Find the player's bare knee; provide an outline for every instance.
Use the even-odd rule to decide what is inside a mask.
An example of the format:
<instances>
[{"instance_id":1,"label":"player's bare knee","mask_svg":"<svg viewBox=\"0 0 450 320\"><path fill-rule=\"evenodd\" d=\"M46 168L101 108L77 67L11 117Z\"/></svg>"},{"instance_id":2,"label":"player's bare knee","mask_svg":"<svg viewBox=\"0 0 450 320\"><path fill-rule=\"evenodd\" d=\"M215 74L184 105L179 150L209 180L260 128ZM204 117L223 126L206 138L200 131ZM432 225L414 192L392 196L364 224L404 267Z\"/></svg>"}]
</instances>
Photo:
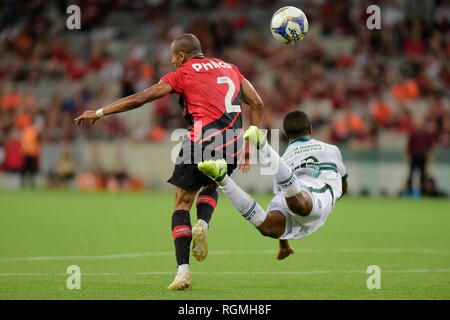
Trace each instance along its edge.
<instances>
[{"instance_id":1,"label":"player's bare knee","mask_svg":"<svg viewBox=\"0 0 450 320\"><path fill-rule=\"evenodd\" d=\"M288 198L286 198L286 203L290 210L296 214L302 216L308 216L312 210L312 202L309 196L304 194L301 192L296 195L296 196Z\"/></svg>"},{"instance_id":2,"label":"player's bare knee","mask_svg":"<svg viewBox=\"0 0 450 320\"><path fill-rule=\"evenodd\" d=\"M271 226L266 226L262 227L259 227L258 229L263 236L265 236L277 239L279 236Z\"/></svg>"},{"instance_id":3,"label":"player's bare knee","mask_svg":"<svg viewBox=\"0 0 450 320\"><path fill-rule=\"evenodd\" d=\"M283 215L279 212L270 212L267 216L265 220L258 228L258 229L263 236L265 236L277 239L284 233L285 223L285 219Z\"/></svg>"},{"instance_id":4,"label":"player's bare knee","mask_svg":"<svg viewBox=\"0 0 450 320\"><path fill-rule=\"evenodd\" d=\"M261 235L265 236L269 236L271 233L271 228L270 224L269 217L266 217L265 221L260 225L257 228Z\"/></svg>"}]
</instances>

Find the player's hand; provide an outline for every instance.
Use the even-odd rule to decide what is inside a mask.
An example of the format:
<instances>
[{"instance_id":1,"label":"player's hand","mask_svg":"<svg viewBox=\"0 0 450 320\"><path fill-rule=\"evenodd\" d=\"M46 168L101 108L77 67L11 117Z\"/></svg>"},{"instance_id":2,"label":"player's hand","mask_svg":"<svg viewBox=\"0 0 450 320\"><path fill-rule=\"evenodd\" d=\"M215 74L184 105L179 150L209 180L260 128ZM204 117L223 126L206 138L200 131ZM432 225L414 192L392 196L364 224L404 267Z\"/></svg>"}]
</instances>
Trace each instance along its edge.
<instances>
[{"instance_id":1,"label":"player's hand","mask_svg":"<svg viewBox=\"0 0 450 320\"><path fill-rule=\"evenodd\" d=\"M252 151L251 153L251 148L250 144L246 141L245 142L245 146L244 155L240 157L239 163L238 165L238 169L245 173L249 171L251 167L251 160L250 162Z\"/></svg>"},{"instance_id":2,"label":"player's hand","mask_svg":"<svg viewBox=\"0 0 450 320\"><path fill-rule=\"evenodd\" d=\"M294 254L294 249L292 247L288 246L289 247L280 247L279 250L278 254L276 258L276 259L281 260L285 259L287 257L292 254Z\"/></svg>"},{"instance_id":3,"label":"player's hand","mask_svg":"<svg viewBox=\"0 0 450 320\"><path fill-rule=\"evenodd\" d=\"M96 111L87 110L81 115L75 119L75 123L78 125L80 125L86 122L90 121L91 124L93 124L99 119L101 119L96 115Z\"/></svg>"}]
</instances>

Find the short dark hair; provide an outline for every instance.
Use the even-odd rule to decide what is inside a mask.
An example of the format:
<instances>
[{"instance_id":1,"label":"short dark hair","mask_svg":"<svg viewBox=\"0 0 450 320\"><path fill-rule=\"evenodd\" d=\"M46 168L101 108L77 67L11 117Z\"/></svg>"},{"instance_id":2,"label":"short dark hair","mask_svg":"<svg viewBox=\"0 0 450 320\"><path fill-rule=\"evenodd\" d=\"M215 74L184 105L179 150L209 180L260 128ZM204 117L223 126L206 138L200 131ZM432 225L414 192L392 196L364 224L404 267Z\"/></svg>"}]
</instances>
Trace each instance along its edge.
<instances>
[{"instance_id":1,"label":"short dark hair","mask_svg":"<svg viewBox=\"0 0 450 320\"><path fill-rule=\"evenodd\" d=\"M283 124L283 128L288 138L294 138L302 136L309 135L309 129L311 125L309 118L305 112L301 111L294 111L287 114L284 119Z\"/></svg>"},{"instance_id":2,"label":"short dark hair","mask_svg":"<svg viewBox=\"0 0 450 320\"><path fill-rule=\"evenodd\" d=\"M193 34L184 34L179 36L173 41L172 45L172 49L173 49L175 53L183 52L189 55L200 54L202 53L201 46L201 44L198 38Z\"/></svg>"}]
</instances>

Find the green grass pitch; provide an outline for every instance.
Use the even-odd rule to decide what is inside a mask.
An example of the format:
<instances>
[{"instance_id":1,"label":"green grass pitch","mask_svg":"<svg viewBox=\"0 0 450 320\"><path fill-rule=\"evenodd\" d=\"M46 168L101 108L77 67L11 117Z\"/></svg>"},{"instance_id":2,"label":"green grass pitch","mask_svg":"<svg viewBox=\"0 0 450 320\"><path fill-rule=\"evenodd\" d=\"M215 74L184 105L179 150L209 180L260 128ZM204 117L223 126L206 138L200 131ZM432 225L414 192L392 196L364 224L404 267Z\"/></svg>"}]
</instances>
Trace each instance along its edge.
<instances>
[{"instance_id":1,"label":"green grass pitch","mask_svg":"<svg viewBox=\"0 0 450 320\"><path fill-rule=\"evenodd\" d=\"M201 263L191 258L191 269L194 281L192 290L184 292L171 292L166 289L175 276L176 265L170 227L174 195L166 193L114 194L87 194L79 192L51 191L0 191L0 299L292 299L450 299L450 200L419 199L345 198L339 201L324 226L307 238L291 241L296 253L282 261L276 261L277 240L263 237L232 208L225 196L221 193L208 235L210 255ZM69 265L78 265L81 270L81 290L66 289L66 270ZM369 274L365 272L369 265L378 265L381 269L381 290L368 290L366 283ZM255 198L265 208L271 199L270 195L259 195ZM191 215L193 225L197 221L194 209Z\"/></svg>"}]
</instances>

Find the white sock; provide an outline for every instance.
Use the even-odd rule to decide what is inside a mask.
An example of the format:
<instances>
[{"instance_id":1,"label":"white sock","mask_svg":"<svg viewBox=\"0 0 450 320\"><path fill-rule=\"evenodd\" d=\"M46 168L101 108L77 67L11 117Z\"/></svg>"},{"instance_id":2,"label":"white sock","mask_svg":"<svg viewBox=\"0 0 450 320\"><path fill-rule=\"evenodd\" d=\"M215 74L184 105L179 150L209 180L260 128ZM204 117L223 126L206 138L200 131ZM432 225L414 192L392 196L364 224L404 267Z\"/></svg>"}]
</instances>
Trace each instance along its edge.
<instances>
[{"instance_id":1,"label":"white sock","mask_svg":"<svg viewBox=\"0 0 450 320\"><path fill-rule=\"evenodd\" d=\"M238 186L227 174L223 180L218 183L221 189L225 194L236 209L240 212L243 217L256 227L262 224L266 218L267 214L255 200Z\"/></svg>"},{"instance_id":2,"label":"white sock","mask_svg":"<svg viewBox=\"0 0 450 320\"><path fill-rule=\"evenodd\" d=\"M181 275L186 269L189 269L189 264L183 264L178 266L178 270L177 275Z\"/></svg>"},{"instance_id":3,"label":"white sock","mask_svg":"<svg viewBox=\"0 0 450 320\"><path fill-rule=\"evenodd\" d=\"M210 229L209 228L209 225L206 221L202 219L198 219L199 222L200 220L204 222L206 226L206 230Z\"/></svg>"},{"instance_id":4,"label":"white sock","mask_svg":"<svg viewBox=\"0 0 450 320\"><path fill-rule=\"evenodd\" d=\"M266 142L263 147L259 149L262 159L265 164L270 165L270 169L272 170L275 180L282 191L285 197L292 197L300 192L300 188L298 184L296 175L284 162L277 152Z\"/></svg>"}]
</instances>

